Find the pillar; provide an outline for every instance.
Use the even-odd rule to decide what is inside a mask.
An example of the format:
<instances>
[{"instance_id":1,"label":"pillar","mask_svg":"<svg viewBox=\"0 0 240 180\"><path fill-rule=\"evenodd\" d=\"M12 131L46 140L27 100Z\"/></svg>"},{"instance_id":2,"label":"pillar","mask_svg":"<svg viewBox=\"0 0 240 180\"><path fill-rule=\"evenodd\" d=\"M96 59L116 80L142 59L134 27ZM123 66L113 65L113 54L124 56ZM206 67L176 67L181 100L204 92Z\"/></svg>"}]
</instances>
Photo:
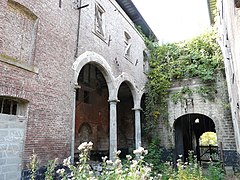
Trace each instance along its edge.
<instances>
[{"instance_id":1,"label":"pillar","mask_svg":"<svg viewBox=\"0 0 240 180\"><path fill-rule=\"evenodd\" d=\"M119 102L119 100L109 100L110 106L110 132L109 149L109 158L110 160L114 160L114 152L118 151L117 150L117 102Z\"/></svg>"},{"instance_id":2,"label":"pillar","mask_svg":"<svg viewBox=\"0 0 240 180\"><path fill-rule=\"evenodd\" d=\"M135 112L135 147L137 150L140 146L141 148L141 108L135 108L133 109Z\"/></svg>"},{"instance_id":3,"label":"pillar","mask_svg":"<svg viewBox=\"0 0 240 180\"><path fill-rule=\"evenodd\" d=\"M72 113L72 125L71 140L71 160L72 164L74 161L74 157L75 141L75 119L76 103L76 89L78 89L81 87L77 84L74 84L73 92Z\"/></svg>"}]
</instances>

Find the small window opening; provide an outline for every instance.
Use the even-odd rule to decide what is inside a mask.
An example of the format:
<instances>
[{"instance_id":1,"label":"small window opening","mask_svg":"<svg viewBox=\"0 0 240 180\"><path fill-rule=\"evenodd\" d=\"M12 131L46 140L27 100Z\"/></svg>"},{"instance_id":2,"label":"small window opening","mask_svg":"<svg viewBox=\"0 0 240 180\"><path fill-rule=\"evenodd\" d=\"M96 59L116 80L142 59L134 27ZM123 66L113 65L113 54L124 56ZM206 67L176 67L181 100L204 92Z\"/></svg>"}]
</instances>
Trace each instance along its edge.
<instances>
[{"instance_id":1,"label":"small window opening","mask_svg":"<svg viewBox=\"0 0 240 180\"><path fill-rule=\"evenodd\" d=\"M79 99L79 89L76 89L76 101L80 100Z\"/></svg>"},{"instance_id":2,"label":"small window opening","mask_svg":"<svg viewBox=\"0 0 240 180\"><path fill-rule=\"evenodd\" d=\"M84 91L84 103L85 103L89 104L90 102L90 92L86 91Z\"/></svg>"},{"instance_id":3,"label":"small window opening","mask_svg":"<svg viewBox=\"0 0 240 180\"><path fill-rule=\"evenodd\" d=\"M89 84L90 82L90 71L91 69L90 64L86 64L81 71L81 73L80 73L78 78L78 82L81 82L85 84Z\"/></svg>"},{"instance_id":4,"label":"small window opening","mask_svg":"<svg viewBox=\"0 0 240 180\"><path fill-rule=\"evenodd\" d=\"M233 72L232 77L232 84L234 84L235 78L235 74Z\"/></svg>"},{"instance_id":5,"label":"small window opening","mask_svg":"<svg viewBox=\"0 0 240 180\"><path fill-rule=\"evenodd\" d=\"M124 32L125 40L124 39L125 46L124 55L127 59L128 58L130 57L130 53L131 43L130 44L131 39L130 35L126 32Z\"/></svg>"},{"instance_id":6,"label":"small window opening","mask_svg":"<svg viewBox=\"0 0 240 180\"><path fill-rule=\"evenodd\" d=\"M10 99L2 98L0 98L0 113L5 114L16 115L17 113L18 102L14 100Z\"/></svg>"},{"instance_id":7,"label":"small window opening","mask_svg":"<svg viewBox=\"0 0 240 180\"><path fill-rule=\"evenodd\" d=\"M102 36L104 36L104 12L105 12L103 8L98 4L96 4L95 9L95 31Z\"/></svg>"}]
</instances>

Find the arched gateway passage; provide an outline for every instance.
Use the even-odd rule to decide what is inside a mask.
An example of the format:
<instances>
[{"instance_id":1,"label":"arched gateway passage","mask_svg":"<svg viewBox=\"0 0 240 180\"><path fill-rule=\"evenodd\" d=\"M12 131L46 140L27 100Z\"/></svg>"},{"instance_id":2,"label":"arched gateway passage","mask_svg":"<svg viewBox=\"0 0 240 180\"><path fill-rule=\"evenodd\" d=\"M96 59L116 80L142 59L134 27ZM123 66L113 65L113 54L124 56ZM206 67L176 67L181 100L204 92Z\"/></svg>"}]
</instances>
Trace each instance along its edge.
<instances>
[{"instance_id":1,"label":"arched gateway passage","mask_svg":"<svg viewBox=\"0 0 240 180\"><path fill-rule=\"evenodd\" d=\"M109 111L108 96L109 98L108 87L106 81L103 75L99 69L95 65L88 63L82 68L79 74L78 79L78 84L80 88L76 90L75 125L75 154L79 154L77 148L81 143L86 142L93 141L93 150L91 154L91 158L95 160L101 159L101 156L108 155L109 149Z\"/></svg>"},{"instance_id":2,"label":"arched gateway passage","mask_svg":"<svg viewBox=\"0 0 240 180\"><path fill-rule=\"evenodd\" d=\"M187 114L182 116L175 120L174 124L175 136L175 160L179 158L180 157L177 156L182 155L182 160L186 160L188 157L189 150L192 150L197 156L198 160L200 160L200 136L204 133L209 131L214 132L216 132L215 127L215 125L212 119L207 116L201 114L197 114L193 113L194 114Z\"/></svg>"}]
</instances>

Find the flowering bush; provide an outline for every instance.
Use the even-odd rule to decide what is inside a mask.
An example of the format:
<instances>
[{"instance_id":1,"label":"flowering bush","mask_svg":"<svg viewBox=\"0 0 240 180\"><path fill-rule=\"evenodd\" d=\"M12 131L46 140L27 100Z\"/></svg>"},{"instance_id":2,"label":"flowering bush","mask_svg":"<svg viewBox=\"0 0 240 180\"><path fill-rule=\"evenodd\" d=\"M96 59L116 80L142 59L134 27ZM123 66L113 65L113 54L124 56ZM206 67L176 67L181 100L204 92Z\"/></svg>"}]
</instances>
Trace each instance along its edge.
<instances>
[{"instance_id":1,"label":"flowering bush","mask_svg":"<svg viewBox=\"0 0 240 180\"><path fill-rule=\"evenodd\" d=\"M114 161L106 159L108 157L102 157L102 161L101 165L98 169L98 172L94 171L91 167L89 163L89 154L92 148L93 142L86 142L81 144L78 148L80 152L79 157L79 162L77 162L75 166L70 163L70 157L63 161L63 165L69 168L71 172L66 173L65 169L58 169L57 172L63 180L71 179L92 180L113 180L111 179L118 180L134 180L139 179L143 180L148 179L161 179L161 175L156 176L152 176L150 172L151 172L151 167L143 160L148 151L141 147L133 151L135 158L129 155L126 156L127 160L126 163L122 163L121 159L119 157L120 151L115 152Z\"/></svg>"},{"instance_id":2,"label":"flowering bush","mask_svg":"<svg viewBox=\"0 0 240 180\"><path fill-rule=\"evenodd\" d=\"M173 165L170 163L164 163L161 167L161 171L156 171L156 173L152 172L153 165L149 164L144 160L144 156L148 154L148 151L141 147L133 151L134 157L130 155L126 156L127 161L123 163L119 157L120 151L115 152L114 160L108 160L106 156L102 158L102 163L98 165L97 170L94 170L89 163L90 157L90 152L92 148L93 144L92 142L86 142L81 144L78 148L80 152L79 157L79 161L74 166L70 161L71 157L66 158L63 162L62 168L55 168L56 161L51 161L48 165L46 169L45 175L43 179L50 180L56 179L67 180L133 180L168 180L207 180L208 178L204 177L201 169L191 153L191 151L189 155L189 162L185 163L179 159L177 162L177 168L173 168ZM31 167L31 179L34 180L37 167L37 156L34 154L31 158L30 169ZM214 174L217 179L218 180L222 179L222 177L218 177L217 172L219 169L214 168ZM207 175L209 176L213 175L213 172ZM158 174L158 172L162 172L162 174Z\"/></svg>"}]
</instances>

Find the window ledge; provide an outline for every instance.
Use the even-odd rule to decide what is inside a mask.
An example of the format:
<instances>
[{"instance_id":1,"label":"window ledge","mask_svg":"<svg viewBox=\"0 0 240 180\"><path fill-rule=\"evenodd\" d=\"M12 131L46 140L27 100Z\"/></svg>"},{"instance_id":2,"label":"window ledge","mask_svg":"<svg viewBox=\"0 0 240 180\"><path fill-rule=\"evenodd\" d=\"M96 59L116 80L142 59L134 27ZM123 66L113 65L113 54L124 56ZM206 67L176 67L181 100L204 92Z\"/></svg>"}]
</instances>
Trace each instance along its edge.
<instances>
[{"instance_id":1,"label":"window ledge","mask_svg":"<svg viewBox=\"0 0 240 180\"><path fill-rule=\"evenodd\" d=\"M14 66L18 67L23 69L37 74L39 73L39 69L34 66L29 65L14 58L7 55L3 54L0 53L0 61Z\"/></svg>"},{"instance_id":2,"label":"window ledge","mask_svg":"<svg viewBox=\"0 0 240 180\"><path fill-rule=\"evenodd\" d=\"M130 59L130 57L126 56L125 54L124 57L128 62L130 62L132 65L133 63Z\"/></svg>"},{"instance_id":3,"label":"window ledge","mask_svg":"<svg viewBox=\"0 0 240 180\"><path fill-rule=\"evenodd\" d=\"M92 33L96 35L98 37L104 42L107 44L106 38L101 34L93 30L92 29Z\"/></svg>"}]
</instances>

